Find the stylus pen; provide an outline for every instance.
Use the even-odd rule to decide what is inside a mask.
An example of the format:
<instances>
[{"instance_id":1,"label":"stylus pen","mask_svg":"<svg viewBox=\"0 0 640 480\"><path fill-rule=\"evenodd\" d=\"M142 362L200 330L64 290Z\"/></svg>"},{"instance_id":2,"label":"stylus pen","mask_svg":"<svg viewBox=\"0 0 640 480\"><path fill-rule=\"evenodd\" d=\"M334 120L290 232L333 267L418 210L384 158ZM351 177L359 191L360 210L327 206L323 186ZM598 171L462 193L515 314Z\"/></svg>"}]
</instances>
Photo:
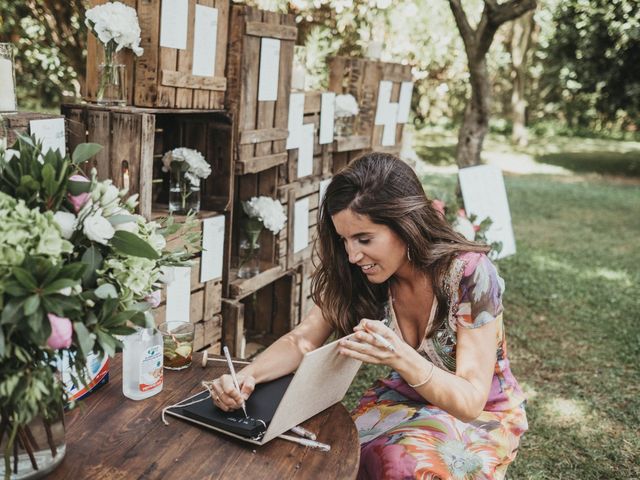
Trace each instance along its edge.
<instances>
[{"instance_id":1,"label":"stylus pen","mask_svg":"<svg viewBox=\"0 0 640 480\"><path fill-rule=\"evenodd\" d=\"M223 346L223 351L225 355L228 365L233 382L235 387L241 395L241 391L237 379L234 367L231 358L228 348L225 346ZM244 399L242 403L242 408L246 418L248 418L247 414Z\"/></svg>"},{"instance_id":2,"label":"stylus pen","mask_svg":"<svg viewBox=\"0 0 640 480\"><path fill-rule=\"evenodd\" d=\"M291 431L296 434L301 436L312 440L316 440L316 435L312 432L306 429L301 426L296 426L291 428Z\"/></svg>"},{"instance_id":3,"label":"stylus pen","mask_svg":"<svg viewBox=\"0 0 640 480\"><path fill-rule=\"evenodd\" d=\"M313 448L319 449L323 451L330 451L331 448L330 445L315 441L309 439L296 437L284 434L282 434L278 437L295 443L296 443Z\"/></svg>"},{"instance_id":4,"label":"stylus pen","mask_svg":"<svg viewBox=\"0 0 640 480\"><path fill-rule=\"evenodd\" d=\"M367 332L374 336L378 342L379 342L386 348L392 352L395 352L395 348L387 339L383 337L379 334L378 333L367 330ZM384 320L383 319L383 324L386 324Z\"/></svg>"}]
</instances>

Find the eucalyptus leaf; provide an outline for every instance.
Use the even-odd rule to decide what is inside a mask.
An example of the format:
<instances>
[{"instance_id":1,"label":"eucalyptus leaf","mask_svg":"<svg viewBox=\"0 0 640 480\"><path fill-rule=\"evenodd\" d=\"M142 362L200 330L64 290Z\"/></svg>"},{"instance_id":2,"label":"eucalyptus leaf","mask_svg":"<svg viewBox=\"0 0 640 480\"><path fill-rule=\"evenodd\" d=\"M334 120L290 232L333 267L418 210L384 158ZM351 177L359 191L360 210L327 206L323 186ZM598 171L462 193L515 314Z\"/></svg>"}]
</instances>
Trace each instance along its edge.
<instances>
[{"instance_id":1,"label":"eucalyptus leaf","mask_svg":"<svg viewBox=\"0 0 640 480\"><path fill-rule=\"evenodd\" d=\"M38 294L34 294L27 298L24 304L24 314L28 316L34 314L38 309L40 305L40 297Z\"/></svg>"},{"instance_id":2,"label":"eucalyptus leaf","mask_svg":"<svg viewBox=\"0 0 640 480\"><path fill-rule=\"evenodd\" d=\"M73 163L77 165L82 163L86 161L98 153L103 148L101 145L93 143L82 143L77 146L72 155L72 159Z\"/></svg>"},{"instance_id":3,"label":"eucalyptus leaf","mask_svg":"<svg viewBox=\"0 0 640 480\"><path fill-rule=\"evenodd\" d=\"M56 293L64 289L64 288L73 287L78 284L77 280L61 278L61 279L56 280L51 283L42 289L42 293L46 295Z\"/></svg>"},{"instance_id":4,"label":"eucalyptus leaf","mask_svg":"<svg viewBox=\"0 0 640 480\"><path fill-rule=\"evenodd\" d=\"M26 270L18 267L14 267L13 272L16 279L21 285L30 290L35 290L38 286L36 281L34 277Z\"/></svg>"},{"instance_id":5,"label":"eucalyptus leaf","mask_svg":"<svg viewBox=\"0 0 640 480\"><path fill-rule=\"evenodd\" d=\"M82 322L74 322L74 330L77 337L80 348L85 357L92 351L95 342L92 338L90 333L86 327Z\"/></svg>"},{"instance_id":6,"label":"eucalyptus leaf","mask_svg":"<svg viewBox=\"0 0 640 480\"><path fill-rule=\"evenodd\" d=\"M154 260L159 258L159 254L145 241L136 235L132 233L120 230L121 231L116 231L110 242L111 245L125 255L134 256L151 259Z\"/></svg>"},{"instance_id":7,"label":"eucalyptus leaf","mask_svg":"<svg viewBox=\"0 0 640 480\"><path fill-rule=\"evenodd\" d=\"M17 323L20 318L19 312L22 308L24 304L25 300L23 299L13 299L6 304L2 310L2 314L0 318L0 323L2 324Z\"/></svg>"},{"instance_id":8,"label":"eucalyptus leaf","mask_svg":"<svg viewBox=\"0 0 640 480\"><path fill-rule=\"evenodd\" d=\"M98 248L95 246L90 246L84 253L81 258L81 262L87 266L82 277L82 282L83 286L88 287L92 286L95 281L96 275L96 271L101 268L104 259Z\"/></svg>"}]
</instances>

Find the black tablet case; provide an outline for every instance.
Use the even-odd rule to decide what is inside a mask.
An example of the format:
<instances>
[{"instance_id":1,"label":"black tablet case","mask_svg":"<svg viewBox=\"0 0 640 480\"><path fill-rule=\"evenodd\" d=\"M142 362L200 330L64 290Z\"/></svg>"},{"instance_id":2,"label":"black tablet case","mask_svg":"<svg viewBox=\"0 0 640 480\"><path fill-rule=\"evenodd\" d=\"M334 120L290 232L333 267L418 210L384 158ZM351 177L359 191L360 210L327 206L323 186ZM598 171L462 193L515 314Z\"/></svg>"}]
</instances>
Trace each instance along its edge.
<instances>
[{"instance_id":1,"label":"black tablet case","mask_svg":"<svg viewBox=\"0 0 640 480\"><path fill-rule=\"evenodd\" d=\"M191 405L174 407L170 409L176 413L214 427L248 438L256 438L265 432L275 413L279 404L293 377L293 373L266 383L258 384L245 404L248 420L241 409L230 412L225 412L216 407L208 396L208 392L203 392L199 397L194 397L192 401L197 401L200 397L204 400ZM263 424L256 420L262 420Z\"/></svg>"}]
</instances>

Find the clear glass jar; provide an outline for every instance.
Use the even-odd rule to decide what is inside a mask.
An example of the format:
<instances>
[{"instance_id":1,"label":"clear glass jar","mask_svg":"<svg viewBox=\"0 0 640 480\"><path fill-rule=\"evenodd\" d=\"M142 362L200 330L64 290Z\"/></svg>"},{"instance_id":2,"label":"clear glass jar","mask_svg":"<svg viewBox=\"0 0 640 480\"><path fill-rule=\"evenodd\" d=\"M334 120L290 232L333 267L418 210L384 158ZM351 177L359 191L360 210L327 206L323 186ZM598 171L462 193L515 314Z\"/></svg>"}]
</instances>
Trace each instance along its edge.
<instances>
[{"instance_id":1,"label":"clear glass jar","mask_svg":"<svg viewBox=\"0 0 640 480\"><path fill-rule=\"evenodd\" d=\"M175 161L171 163L170 178L169 201L169 212L175 214L185 215L192 211L196 213L200 211L200 185L194 185L186 176L186 162L177 162Z\"/></svg>"},{"instance_id":2,"label":"clear glass jar","mask_svg":"<svg viewBox=\"0 0 640 480\"><path fill-rule=\"evenodd\" d=\"M13 44L9 43L0 43L0 111L6 112L11 111L16 111L17 109L15 82L14 55Z\"/></svg>"},{"instance_id":3,"label":"clear glass jar","mask_svg":"<svg viewBox=\"0 0 640 480\"><path fill-rule=\"evenodd\" d=\"M126 106L126 72L125 65L118 63L114 45L105 48L104 62L99 65L98 78L98 90L96 96L97 103L102 105L115 106Z\"/></svg>"}]
</instances>

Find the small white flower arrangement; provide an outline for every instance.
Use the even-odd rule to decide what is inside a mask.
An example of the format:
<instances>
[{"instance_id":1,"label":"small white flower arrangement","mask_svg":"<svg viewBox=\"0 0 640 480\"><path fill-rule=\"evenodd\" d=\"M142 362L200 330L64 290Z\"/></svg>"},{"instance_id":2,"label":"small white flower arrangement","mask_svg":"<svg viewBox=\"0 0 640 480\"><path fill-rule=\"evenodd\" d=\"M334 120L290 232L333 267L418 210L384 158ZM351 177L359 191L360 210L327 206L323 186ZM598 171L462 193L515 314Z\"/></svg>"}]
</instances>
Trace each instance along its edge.
<instances>
[{"instance_id":1,"label":"small white flower arrangement","mask_svg":"<svg viewBox=\"0 0 640 480\"><path fill-rule=\"evenodd\" d=\"M200 180L208 177L211 173L211 168L202 154L198 151L193 149L181 147L172 150L164 154L162 159L163 167L163 171L168 172L172 170L172 165L179 164L180 168L184 173L185 178L194 186L199 186Z\"/></svg>"},{"instance_id":2,"label":"small white flower arrangement","mask_svg":"<svg viewBox=\"0 0 640 480\"><path fill-rule=\"evenodd\" d=\"M117 52L124 48L129 48L138 56L143 55L143 50L140 46L140 39L141 31L138 20L136 10L120 2L115 1L98 5L86 11L86 17L85 24L89 27L104 46L106 51Z\"/></svg>"},{"instance_id":3,"label":"small white flower arrangement","mask_svg":"<svg viewBox=\"0 0 640 480\"><path fill-rule=\"evenodd\" d=\"M335 105L334 114L335 118L351 117L359 113L359 107L356 100L354 96L350 94L341 94L335 96Z\"/></svg>"},{"instance_id":4,"label":"small white flower arrangement","mask_svg":"<svg viewBox=\"0 0 640 480\"><path fill-rule=\"evenodd\" d=\"M266 196L253 197L249 200L242 203L243 209L249 218L258 221L275 235L281 231L285 224L287 218L282 205L279 201Z\"/></svg>"}]
</instances>

